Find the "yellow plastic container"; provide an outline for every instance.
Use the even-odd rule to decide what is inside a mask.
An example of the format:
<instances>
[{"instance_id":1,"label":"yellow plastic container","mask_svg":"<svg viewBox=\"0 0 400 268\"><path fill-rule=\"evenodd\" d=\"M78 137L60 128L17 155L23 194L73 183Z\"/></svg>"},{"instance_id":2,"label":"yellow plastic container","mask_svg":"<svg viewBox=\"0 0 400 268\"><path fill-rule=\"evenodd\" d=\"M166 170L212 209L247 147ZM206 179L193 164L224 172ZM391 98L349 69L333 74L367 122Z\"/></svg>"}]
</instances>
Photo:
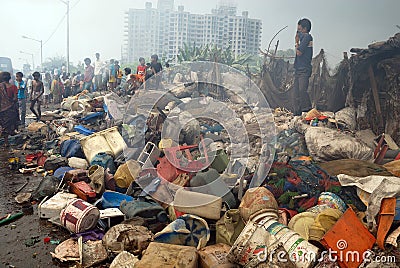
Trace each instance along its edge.
<instances>
[{"instance_id":1,"label":"yellow plastic container","mask_svg":"<svg viewBox=\"0 0 400 268\"><path fill-rule=\"evenodd\" d=\"M140 165L137 161L133 160L128 160L126 163L121 165L117 170L114 176L115 181L117 186L121 188L128 188L131 183L137 178L141 170L141 166Z\"/></svg>"}]
</instances>

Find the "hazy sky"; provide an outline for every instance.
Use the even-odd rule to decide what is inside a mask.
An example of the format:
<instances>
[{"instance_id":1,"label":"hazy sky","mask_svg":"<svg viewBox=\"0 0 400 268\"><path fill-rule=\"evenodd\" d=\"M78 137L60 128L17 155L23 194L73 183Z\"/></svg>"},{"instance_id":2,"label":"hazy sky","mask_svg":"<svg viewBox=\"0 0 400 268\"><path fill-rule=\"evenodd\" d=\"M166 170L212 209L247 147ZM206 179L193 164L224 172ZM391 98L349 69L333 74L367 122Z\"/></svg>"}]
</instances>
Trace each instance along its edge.
<instances>
[{"instance_id":1,"label":"hazy sky","mask_svg":"<svg viewBox=\"0 0 400 268\"><path fill-rule=\"evenodd\" d=\"M353 47L364 47L375 41L386 40L400 30L395 26L400 24L400 18L398 14L400 7L400 0L307 0L301 1L287 0L233 0L237 5L239 13L248 9L250 17L262 19L263 23L262 42L262 47L266 48L272 36L281 28L287 25L290 26L278 36L280 43L280 49L292 48L294 43L294 35L298 19L305 17L310 18L313 24L311 33L314 37L315 55L323 47L327 53L329 61L334 65L341 60L343 51L347 51ZM40 64L40 43L21 38L22 34L43 41L43 58L66 54L66 18L62 21L60 27L52 34L66 12L66 5L60 0L0 0L1 13L0 18L0 24L5 31L1 39L0 56L7 56L12 58L15 67L20 68L25 61L32 62L30 55L19 53L22 51L34 54L35 65ZM103 59L120 58L124 26L124 11L130 8L144 8L146 0L70 0L70 60L75 63L82 60L86 57L94 58L95 52L100 52ZM211 9L217 6L219 0L175 0L175 6L184 5L186 10L198 13L210 13ZM150 1L156 7L157 0Z\"/></svg>"}]
</instances>

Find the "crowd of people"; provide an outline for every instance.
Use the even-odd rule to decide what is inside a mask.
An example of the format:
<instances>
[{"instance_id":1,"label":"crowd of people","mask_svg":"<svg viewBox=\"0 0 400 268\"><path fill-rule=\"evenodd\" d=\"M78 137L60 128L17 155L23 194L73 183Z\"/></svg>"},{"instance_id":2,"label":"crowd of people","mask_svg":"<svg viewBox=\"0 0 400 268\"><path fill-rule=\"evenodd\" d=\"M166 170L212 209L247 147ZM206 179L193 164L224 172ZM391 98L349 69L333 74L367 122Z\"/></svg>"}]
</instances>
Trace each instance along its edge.
<instances>
[{"instance_id":1,"label":"crowd of people","mask_svg":"<svg viewBox=\"0 0 400 268\"><path fill-rule=\"evenodd\" d=\"M0 72L0 121L1 133L5 140L5 146L8 146L8 136L17 133L19 128L24 128L26 125L26 112L28 104L30 110L35 116L37 121L41 120L42 103L48 109L50 102L56 105L61 103L63 98L67 98L78 94L85 90L89 92L97 91L102 92L109 90L114 91L120 94L134 93L134 89L139 88L146 80L162 71L162 66L158 61L158 55L151 55L151 63L146 63L145 59L141 57L135 73L132 73L132 69L127 67L122 71L118 61L112 59L108 62L103 62L100 58L100 53L95 53L96 60L93 63L89 57L84 59L85 66L83 74L79 71L71 74L66 71L66 67L56 68L51 72L47 71L43 73L35 72L25 77L22 72L17 72L13 78L10 72ZM155 79L157 88L160 85L161 77Z\"/></svg>"},{"instance_id":2,"label":"crowd of people","mask_svg":"<svg viewBox=\"0 0 400 268\"><path fill-rule=\"evenodd\" d=\"M158 55L151 55L151 62L146 64L144 57L139 58L139 63L134 74L131 68L127 67L122 70L118 61L112 59L108 62L103 62L100 58L100 53L95 53L96 58L92 65L91 58L84 59L85 66L83 90L93 91L116 90L122 93L126 93L127 90L133 86L141 85L148 79L154 75L162 71L162 65L158 61ZM155 80L160 81L160 78Z\"/></svg>"}]
</instances>

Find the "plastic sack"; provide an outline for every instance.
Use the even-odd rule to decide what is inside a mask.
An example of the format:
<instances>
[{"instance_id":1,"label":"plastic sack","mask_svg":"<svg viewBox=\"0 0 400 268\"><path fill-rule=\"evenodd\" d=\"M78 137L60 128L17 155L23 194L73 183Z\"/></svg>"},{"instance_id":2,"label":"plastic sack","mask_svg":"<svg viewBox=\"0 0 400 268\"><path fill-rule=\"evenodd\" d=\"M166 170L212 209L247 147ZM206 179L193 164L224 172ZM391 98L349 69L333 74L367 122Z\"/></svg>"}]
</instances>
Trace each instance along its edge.
<instances>
[{"instance_id":1,"label":"plastic sack","mask_svg":"<svg viewBox=\"0 0 400 268\"><path fill-rule=\"evenodd\" d=\"M103 167L96 165L90 167L88 173L90 180L90 186L95 190L97 194L103 194L103 193L105 190L105 171Z\"/></svg>"},{"instance_id":2,"label":"plastic sack","mask_svg":"<svg viewBox=\"0 0 400 268\"><path fill-rule=\"evenodd\" d=\"M168 217L164 209L157 203L153 201L144 199L136 199L138 200L131 201L123 200L121 201L119 209L125 214L128 219L138 216L143 218L147 220L155 220L159 222L167 222Z\"/></svg>"},{"instance_id":3,"label":"plastic sack","mask_svg":"<svg viewBox=\"0 0 400 268\"><path fill-rule=\"evenodd\" d=\"M356 128L356 112L355 108L349 107L347 107L340 110L335 113L335 120L340 123L344 124L351 130L355 130Z\"/></svg>"},{"instance_id":4,"label":"plastic sack","mask_svg":"<svg viewBox=\"0 0 400 268\"><path fill-rule=\"evenodd\" d=\"M80 141L75 139L69 139L71 140L66 140L62 142L60 148L61 148L60 152L61 156L68 158L72 157L85 158L85 157L83 153Z\"/></svg>"},{"instance_id":5,"label":"plastic sack","mask_svg":"<svg viewBox=\"0 0 400 268\"><path fill-rule=\"evenodd\" d=\"M91 166L97 165L102 167L106 170L108 168L110 173L114 174L116 170L116 169L113 158L112 156L106 153L97 153L93 158L90 163Z\"/></svg>"},{"instance_id":6,"label":"plastic sack","mask_svg":"<svg viewBox=\"0 0 400 268\"><path fill-rule=\"evenodd\" d=\"M186 214L177 219L166 227L160 232L156 233L154 237L154 241L163 243L180 245L187 246L193 246L199 249L205 247L210 237L210 230L206 221L203 219L194 215Z\"/></svg>"},{"instance_id":7,"label":"plastic sack","mask_svg":"<svg viewBox=\"0 0 400 268\"><path fill-rule=\"evenodd\" d=\"M384 167L391 173L395 176L400 177L400 160L396 160L385 164L382 166Z\"/></svg>"},{"instance_id":8,"label":"plastic sack","mask_svg":"<svg viewBox=\"0 0 400 268\"><path fill-rule=\"evenodd\" d=\"M216 242L226 244L232 246L243 229L245 225L241 217L238 209L232 209L227 211L223 217L216 223Z\"/></svg>"},{"instance_id":9,"label":"plastic sack","mask_svg":"<svg viewBox=\"0 0 400 268\"><path fill-rule=\"evenodd\" d=\"M49 156L51 157L47 158L44 164L44 169L47 170L51 170L55 171L56 170L60 167L67 166L68 164L67 158L63 157Z\"/></svg>"},{"instance_id":10,"label":"plastic sack","mask_svg":"<svg viewBox=\"0 0 400 268\"><path fill-rule=\"evenodd\" d=\"M104 245L106 249L114 253L119 253L125 251L131 252L136 255L140 255L148 246L153 239L153 235L146 227L142 226L135 226L128 224L119 224L110 228L105 235L102 240Z\"/></svg>"},{"instance_id":11,"label":"plastic sack","mask_svg":"<svg viewBox=\"0 0 400 268\"><path fill-rule=\"evenodd\" d=\"M47 196L51 196L55 194L57 190L58 186L60 182L59 179L53 176L47 176L49 177L44 177L41 181L38 186L32 194L32 199L35 200L41 199Z\"/></svg>"},{"instance_id":12,"label":"plastic sack","mask_svg":"<svg viewBox=\"0 0 400 268\"><path fill-rule=\"evenodd\" d=\"M373 150L360 140L357 139L348 134L343 133L336 130L322 127L308 127L305 133L305 139L310 155L316 161L328 161L340 159L356 159L369 161L373 159Z\"/></svg>"}]
</instances>

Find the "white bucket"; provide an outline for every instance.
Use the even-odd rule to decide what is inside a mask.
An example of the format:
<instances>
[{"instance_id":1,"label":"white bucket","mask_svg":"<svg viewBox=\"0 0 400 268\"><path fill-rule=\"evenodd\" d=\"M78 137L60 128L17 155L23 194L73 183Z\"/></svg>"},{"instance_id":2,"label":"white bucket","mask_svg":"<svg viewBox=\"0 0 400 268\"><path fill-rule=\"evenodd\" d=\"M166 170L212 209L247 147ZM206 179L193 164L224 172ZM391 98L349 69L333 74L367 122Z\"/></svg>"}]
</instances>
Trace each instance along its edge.
<instances>
[{"instance_id":1,"label":"white bucket","mask_svg":"<svg viewBox=\"0 0 400 268\"><path fill-rule=\"evenodd\" d=\"M68 204L65 209L62 210L60 214L60 218L62 225L72 232L76 233L80 233L91 229L96 226L100 216L100 213L98 208L80 199L72 199Z\"/></svg>"},{"instance_id":2,"label":"white bucket","mask_svg":"<svg viewBox=\"0 0 400 268\"><path fill-rule=\"evenodd\" d=\"M273 252L277 257L280 251L276 251L280 243L288 254L288 261L290 260L299 268L307 268L311 266L317 258L319 249L304 239L298 234L288 228L288 226L282 224L277 221L272 212L268 212L259 214L251 218L233 245L227 257L231 261L247 267L256 267L262 263L267 263L273 256L264 256L268 252Z\"/></svg>"}]
</instances>

